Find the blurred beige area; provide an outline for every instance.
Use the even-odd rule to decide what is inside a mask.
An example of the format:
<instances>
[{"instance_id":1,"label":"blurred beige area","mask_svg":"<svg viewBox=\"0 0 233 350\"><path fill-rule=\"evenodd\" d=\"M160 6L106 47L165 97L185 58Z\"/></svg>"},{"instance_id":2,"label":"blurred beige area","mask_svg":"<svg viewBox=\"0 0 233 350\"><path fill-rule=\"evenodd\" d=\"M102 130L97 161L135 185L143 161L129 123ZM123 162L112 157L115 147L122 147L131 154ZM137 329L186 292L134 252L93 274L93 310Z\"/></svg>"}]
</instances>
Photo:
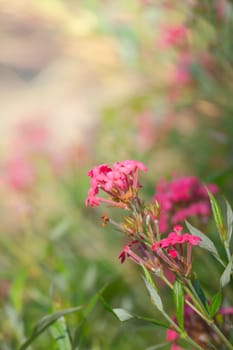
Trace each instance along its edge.
<instances>
[{"instance_id":1,"label":"blurred beige area","mask_svg":"<svg viewBox=\"0 0 233 350\"><path fill-rule=\"evenodd\" d=\"M0 0L0 93L1 115L0 128L1 146L7 145L15 126L22 120L33 119L40 119L50 127L60 142L65 144L75 141L81 141L88 136L98 121L101 109L104 105L125 97L129 96L142 87L141 78L124 69L120 63L117 44L111 36L98 33L98 15L81 5L79 1L71 1L45 0L41 1L27 0Z\"/></svg>"}]
</instances>

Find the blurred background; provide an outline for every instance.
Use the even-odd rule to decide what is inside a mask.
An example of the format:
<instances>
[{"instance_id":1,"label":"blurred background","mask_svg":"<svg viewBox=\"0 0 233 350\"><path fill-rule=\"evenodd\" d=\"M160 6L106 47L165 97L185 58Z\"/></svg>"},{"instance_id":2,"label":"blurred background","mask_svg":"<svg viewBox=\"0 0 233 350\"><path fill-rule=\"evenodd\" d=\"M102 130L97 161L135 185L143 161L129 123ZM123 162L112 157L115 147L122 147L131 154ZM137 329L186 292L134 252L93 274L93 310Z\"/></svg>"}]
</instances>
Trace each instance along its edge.
<instances>
[{"instance_id":1,"label":"blurred background","mask_svg":"<svg viewBox=\"0 0 233 350\"><path fill-rule=\"evenodd\" d=\"M233 159L233 101L232 97L233 77L233 22L232 1L222 0L209 1L143 0L48 0L35 1L31 0L0 0L0 97L1 106L0 149L1 154L0 209L1 228L0 243L0 280L1 320L0 341L2 350L16 349L30 334L35 323L42 317L52 311L85 304L107 283L103 296L112 307L124 307L130 311L149 316L157 315L151 306L137 268L127 261L122 267L117 258L125 239L117 232L100 226L104 208L88 209L84 204L89 186L87 171L95 165L129 159L141 160L149 170L142 180L144 197L149 200L154 196L156 182L162 178L169 179L173 176L196 175L203 181L218 184L221 193L230 201L233 193L232 181ZM74 349L150 349L165 338L165 331L139 322L119 323L99 302L87 318L84 314L73 314L67 318L72 338L76 343ZM32 349L58 349L48 330L33 343ZM209 282L208 288L216 288L218 275Z\"/></svg>"}]
</instances>

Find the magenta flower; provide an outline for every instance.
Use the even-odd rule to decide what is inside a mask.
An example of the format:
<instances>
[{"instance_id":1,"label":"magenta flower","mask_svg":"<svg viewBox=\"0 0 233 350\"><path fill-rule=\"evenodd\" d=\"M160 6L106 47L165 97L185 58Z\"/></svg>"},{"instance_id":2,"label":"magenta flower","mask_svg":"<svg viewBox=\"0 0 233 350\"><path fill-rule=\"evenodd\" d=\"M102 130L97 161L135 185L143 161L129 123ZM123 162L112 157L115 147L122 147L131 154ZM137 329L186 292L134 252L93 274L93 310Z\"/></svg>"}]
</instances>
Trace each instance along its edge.
<instances>
[{"instance_id":1,"label":"magenta flower","mask_svg":"<svg viewBox=\"0 0 233 350\"><path fill-rule=\"evenodd\" d=\"M198 218L201 222L205 222L210 215L210 207L208 195L205 188L195 176L189 176L185 177L176 178L169 182L161 179L156 186L155 194L152 199L153 203L155 200L159 203L160 207L159 228L161 233L166 232L172 225L180 223L187 219L194 217ZM207 184L208 189L214 194L218 191L217 186L211 184Z\"/></svg>"},{"instance_id":2,"label":"magenta flower","mask_svg":"<svg viewBox=\"0 0 233 350\"><path fill-rule=\"evenodd\" d=\"M147 169L143 163L133 160L125 160L127 161L117 162L113 164L112 168L105 164L93 167L88 173L88 175L91 179L90 180L90 188L88 192L88 196L86 200L86 205L94 206L98 206L100 202L104 202L112 205L121 207L126 208L128 200L136 195L138 188L141 187L138 181L138 170L147 171ZM97 197L100 190L101 190L107 194L110 198Z\"/></svg>"},{"instance_id":3,"label":"magenta flower","mask_svg":"<svg viewBox=\"0 0 233 350\"><path fill-rule=\"evenodd\" d=\"M165 264L168 268L177 273L181 275L187 276L190 274L192 266L191 265L191 258L192 246L196 246L200 243L201 239L200 237L191 235L192 234L186 233L182 234L182 226L177 225L173 228L174 232L169 233L167 237L162 239L159 241L153 243L151 249L160 260L161 264ZM187 247L186 254L183 248L184 243Z\"/></svg>"}]
</instances>

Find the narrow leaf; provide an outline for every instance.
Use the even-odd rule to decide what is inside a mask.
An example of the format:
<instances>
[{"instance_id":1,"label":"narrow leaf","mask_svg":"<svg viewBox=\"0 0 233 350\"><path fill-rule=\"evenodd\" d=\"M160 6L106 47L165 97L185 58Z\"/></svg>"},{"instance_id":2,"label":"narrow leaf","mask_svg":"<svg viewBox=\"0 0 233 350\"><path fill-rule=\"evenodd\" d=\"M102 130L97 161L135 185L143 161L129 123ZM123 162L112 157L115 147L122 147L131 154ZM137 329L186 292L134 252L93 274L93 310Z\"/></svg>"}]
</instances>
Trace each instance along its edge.
<instances>
[{"instance_id":1,"label":"narrow leaf","mask_svg":"<svg viewBox=\"0 0 233 350\"><path fill-rule=\"evenodd\" d=\"M232 261L230 261L224 271L220 279L220 284L222 288L226 286L230 281L230 279L232 271Z\"/></svg>"},{"instance_id":2,"label":"narrow leaf","mask_svg":"<svg viewBox=\"0 0 233 350\"><path fill-rule=\"evenodd\" d=\"M157 290L157 289L153 280L149 272L142 263L141 266L143 268L146 280L152 285L155 290Z\"/></svg>"},{"instance_id":3,"label":"narrow leaf","mask_svg":"<svg viewBox=\"0 0 233 350\"><path fill-rule=\"evenodd\" d=\"M63 310L56 312L50 315L48 315L44 317L38 322L34 328L32 333L30 337L20 346L19 350L23 350L27 349L30 344L41 334L56 321L62 316L67 315L80 310L84 307L82 306L78 306L80 307L76 307Z\"/></svg>"},{"instance_id":4,"label":"narrow leaf","mask_svg":"<svg viewBox=\"0 0 233 350\"><path fill-rule=\"evenodd\" d=\"M86 320L88 316L93 310L97 302L101 299L101 295L107 286L107 284L105 284L91 299L88 303L89 304L86 304L82 314L83 317L80 323L76 329L72 341L73 339L73 347L75 350L77 346L78 349L78 345L81 340L82 336L82 330L85 324Z\"/></svg>"},{"instance_id":5,"label":"narrow leaf","mask_svg":"<svg viewBox=\"0 0 233 350\"><path fill-rule=\"evenodd\" d=\"M227 211L227 239L226 239L228 243L230 243L232 234L233 220L233 212L231 207L228 201L226 201Z\"/></svg>"},{"instance_id":6,"label":"narrow leaf","mask_svg":"<svg viewBox=\"0 0 233 350\"><path fill-rule=\"evenodd\" d=\"M207 301L204 293L202 289L198 280L199 279L194 279L192 282L192 284L201 302L206 309L208 309L207 305Z\"/></svg>"},{"instance_id":7,"label":"narrow leaf","mask_svg":"<svg viewBox=\"0 0 233 350\"><path fill-rule=\"evenodd\" d=\"M153 304L157 307L159 311L163 311L163 306L162 301L157 291L154 286L154 285L151 284L147 279L143 277L145 283L148 290Z\"/></svg>"},{"instance_id":8,"label":"narrow leaf","mask_svg":"<svg viewBox=\"0 0 233 350\"><path fill-rule=\"evenodd\" d=\"M197 236L201 238L201 240L199 244L200 247L210 252L221 264L225 266L220 257L216 248L214 244L206 235L196 228L192 226L189 222L185 221L186 225L188 229L192 235Z\"/></svg>"},{"instance_id":9,"label":"narrow leaf","mask_svg":"<svg viewBox=\"0 0 233 350\"><path fill-rule=\"evenodd\" d=\"M106 310L114 315L114 317L118 319L118 318L114 311L113 310L113 309L107 302L103 297L104 296L100 295L100 298L99 298L102 304Z\"/></svg>"},{"instance_id":10,"label":"narrow leaf","mask_svg":"<svg viewBox=\"0 0 233 350\"><path fill-rule=\"evenodd\" d=\"M83 313L85 319L92 311L99 300L100 298L100 296L106 288L107 286L107 284L105 284L91 299L88 303L87 305L86 303Z\"/></svg>"},{"instance_id":11,"label":"narrow leaf","mask_svg":"<svg viewBox=\"0 0 233 350\"><path fill-rule=\"evenodd\" d=\"M221 305L222 301L222 293L220 290L216 295L214 295L213 299L212 297L211 303L209 307L209 312L211 317L214 317L216 313L219 309Z\"/></svg>"},{"instance_id":12,"label":"narrow leaf","mask_svg":"<svg viewBox=\"0 0 233 350\"><path fill-rule=\"evenodd\" d=\"M62 317L59 317L50 327L52 335L57 344L58 349L61 350L72 350L72 346L70 340L66 323L65 319L62 315Z\"/></svg>"},{"instance_id":13,"label":"narrow leaf","mask_svg":"<svg viewBox=\"0 0 233 350\"><path fill-rule=\"evenodd\" d=\"M168 329L170 326L170 324L166 322L162 321L159 320L159 321L153 318L146 317L137 315L135 315L135 318L139 319L137 320L142 320L157 326Z\"/></svg>"},{"instance_id":14,"label":"narrow leaf","mask_svg":"<svg viewBox=\"0 0 233 350\"><path fill-rule=\"evenodd\" d=\"M215 198L211 192L207 189L208 194L210 199L211 206L214 218L215 223L219 233L221 240L224 241L226 240L226 234L227 236L226 230L224 224L222 213L220 208Z\"/></svg>"},{"instance_id":15,"label":"narrow leaf","mask_svg":"<svg viewBox=\"0 0 233 350\"><path fill-rule=\"evenodd\" d=\"M176 309L176 316L178 324L183 331L184 327L184 293L182 285L180 281L176 280L174 284L173 293L174 301Z\"/></svg>"}]
</instances>

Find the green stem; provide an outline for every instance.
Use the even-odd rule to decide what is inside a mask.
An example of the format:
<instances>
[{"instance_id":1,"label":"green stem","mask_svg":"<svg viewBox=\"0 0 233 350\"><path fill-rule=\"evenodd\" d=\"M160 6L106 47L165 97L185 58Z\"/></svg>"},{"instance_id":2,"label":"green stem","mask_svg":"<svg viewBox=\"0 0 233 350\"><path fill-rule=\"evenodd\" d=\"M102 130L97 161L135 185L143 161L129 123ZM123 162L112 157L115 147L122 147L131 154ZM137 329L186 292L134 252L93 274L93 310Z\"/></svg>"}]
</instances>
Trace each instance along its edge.
<instances>
[{"instance_id":1,"label":"green stem","mask_svg":"<svg viewBox=\"0 0 233 350\"><path fill-rule=\"evenodd\" d=\"M195 312L203 319L204 319L207 323L208 319L204 317L202 313L192 304L189 300L185 299L185 303ZM165 276L161 274L160 276L163 281L164 281L166 285L167 284L168 287L169 285L169 288L173 290L174 289L173 286ZM184 288L187 293L188 293L188 292L187 288ZM193 301L194 297L193 295L192 299Z\"/></svg>"},{"instance_id":2,"label":"green stem","mask_svg":"<svg viewBox=\"0 0 233 350\"><path fill-rule=\"evenodd\" d=\"M165 317L172 326L177 333L181 335L179 336L186 341L188 343L193 346L197 349L199 350L203 350L203 348L198 344L185 332L168 316L164 310L162 312L164 317Z\"/></svg>"},{"instance_id":3,"label":"green stem","mask_svg":"<svg viewBox=\"0 0 233 350\"><path fill-rule=\"evenodd\" d=\"M215 331L215 332L227 347L229 350L233 350L233 346L228 340L218 327L217 327L215 323L213 322L214 323L208 325Z\"/></svg>"},{"instance_id":4,"label":"green stem","mask_svg":"<svg viewBox=\"0 0 233 350\"><path fill-rule=\"evenodd\" d=\"M232 257L230 251L228 242L224 241L224 247L226 252L227 258L229 262L232 261Z\"/></svg>"}]
</instances>

